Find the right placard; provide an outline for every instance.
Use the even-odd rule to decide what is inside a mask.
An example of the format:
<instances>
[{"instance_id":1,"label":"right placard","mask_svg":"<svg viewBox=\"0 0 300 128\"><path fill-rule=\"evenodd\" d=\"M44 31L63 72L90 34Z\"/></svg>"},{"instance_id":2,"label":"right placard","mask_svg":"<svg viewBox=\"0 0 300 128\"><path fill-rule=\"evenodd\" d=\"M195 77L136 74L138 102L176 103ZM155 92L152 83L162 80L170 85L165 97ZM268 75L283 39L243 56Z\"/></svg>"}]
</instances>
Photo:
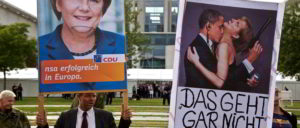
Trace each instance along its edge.
<instances>
[{"instance_id":1,"label":"right placard","mask_svg":"<svg viewBox=\"0 0 300 128\"><path fill-rule=\"evenodd\" d=\"M172 101L170 113L175 116L170 116L169 127L182 128L182 127L195 128L262 128L271 127L272 119L275 82L281 30L284 8L284 3L257 2L251 1L227 0L180 0L180 12L178 20L178 27L176 35L175 66L172 97Z\"/></svg>"}]
</instances>

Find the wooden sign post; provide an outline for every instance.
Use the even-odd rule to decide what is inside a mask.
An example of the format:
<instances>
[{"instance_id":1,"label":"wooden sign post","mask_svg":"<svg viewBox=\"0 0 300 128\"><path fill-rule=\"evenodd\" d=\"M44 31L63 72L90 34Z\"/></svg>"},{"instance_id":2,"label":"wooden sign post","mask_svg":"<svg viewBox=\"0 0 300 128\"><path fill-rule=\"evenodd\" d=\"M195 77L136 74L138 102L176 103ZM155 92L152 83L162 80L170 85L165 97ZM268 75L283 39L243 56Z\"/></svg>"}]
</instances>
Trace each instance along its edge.
<instances>
[{"instance_id":1,"label":"wooden sign post","mask_svg":"<svg viewBox=\"0 0 300 128\"><path fill-rule=\"evenodd\" d=\"M44 111L44 95L41 93L40 92L38 99L38 110L40 113Z\"/></svg>"},{"instance_id":2,"label":"wooden sign post","mask_svg":"<svg viewBox=\"0 0 300 128\"><path fill-rule=\"evenodd\" d=\"M123 111L128 109L128 91L124 91L126 92L123 92L123 104L124 108L123 106Z\"/></svg>"}]
</instances>

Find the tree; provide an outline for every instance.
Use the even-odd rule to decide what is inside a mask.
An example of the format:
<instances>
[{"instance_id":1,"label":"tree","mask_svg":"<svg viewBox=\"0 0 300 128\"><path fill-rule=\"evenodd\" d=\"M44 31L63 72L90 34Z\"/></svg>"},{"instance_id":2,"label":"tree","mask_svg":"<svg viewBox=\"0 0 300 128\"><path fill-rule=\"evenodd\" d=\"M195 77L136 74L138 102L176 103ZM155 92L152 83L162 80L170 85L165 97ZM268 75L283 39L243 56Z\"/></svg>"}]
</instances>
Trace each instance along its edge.
<instances>
[{"instance_id":1,"label":"tree","mask_svg":"<svg viewBox=\"0 0 300 128\"><path fill-rule=\"evenodd\" d=\"M284 76L295 76L297 80L300 80L300 55L298 50L300 49L300 35L299 37L300 29L300 1L295 2L287 4L285 11L283 23L283 27L281 39L280 53L279 58L279 63L278 70L283 73Z\"/></svg>"},{"instance_id":2,"label":"tree","mask_svg":"<svg viewBox=\"0 0 300 128\"><path fill-rule=\"evenodd\" d=\"M6 89L6 75L7 71L18 69L21 69L29 66L34 66L36 62L35 56L36 52L36 48L35 47L36 43L35 39L28 39L27 35L28 31L27 29L30 25L23 23L14 23L16 24L6 25L0 25L0 71L2 71L4 76L4 87L2 88Z\"/></svg>"},{"instance_id":3,"label":"tree","mask_svg":"<svg viewBox=\"0 0 300 128\"><path fill-rule=\"evenodd\" d=\"M141 58L142 60L142 53L143 53L148 49L147 45L148 46L149 39L139 31L140 27L138 20L138 16L141 10L136 7L138 6L135 6L135 2L132 0L126 0L124 1L125 3L125 32L127 40L127 47L128 51L127 52L127 56L129 59L127 64L128 66L128 68L132 68L136 67L134 66Z\"/></svg>"}]
</instances>

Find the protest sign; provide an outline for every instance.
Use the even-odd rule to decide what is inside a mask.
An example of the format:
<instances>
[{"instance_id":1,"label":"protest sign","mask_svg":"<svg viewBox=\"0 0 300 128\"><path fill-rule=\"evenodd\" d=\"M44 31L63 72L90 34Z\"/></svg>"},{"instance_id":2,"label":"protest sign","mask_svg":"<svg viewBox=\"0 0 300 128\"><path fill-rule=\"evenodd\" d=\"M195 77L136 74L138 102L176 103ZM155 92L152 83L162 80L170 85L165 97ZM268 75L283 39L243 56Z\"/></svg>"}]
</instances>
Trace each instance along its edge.
<instances>
[{"instance_id":1,"label":"protest sign","mask_svg":"<svg viewBox=\"0 0 300 128\"><path fill-rule=\"evenodd\" d=\"M40 93L66 93L89 92L112 91L127 91L127 84L125 62L124 18L124 5L123 0L117 0L91 1L83 2L80 0L69 0L65 1L59 0L48 0L44 1L38 1L38 27L39 67Z\"/></svg>"},{"instance_id":2,"label":"protest sign","mask_svg":"<svg viewBox=\"0 0 300 128\"><path fill-rule=\"evenodd\" d=\"M174 75L170 113L169 122L169 128L180 128L184 127L193 128L227 128L231 127L246 128L248 127L259 128L271 127L272 121L273 105L276 73L279 45L284 7L284 3L259 2L255 1L226 0L212 0L208 1L202 0L180 0L180 10L177 27L174 66L175 70Z\"/></svg>"}]
</instances>

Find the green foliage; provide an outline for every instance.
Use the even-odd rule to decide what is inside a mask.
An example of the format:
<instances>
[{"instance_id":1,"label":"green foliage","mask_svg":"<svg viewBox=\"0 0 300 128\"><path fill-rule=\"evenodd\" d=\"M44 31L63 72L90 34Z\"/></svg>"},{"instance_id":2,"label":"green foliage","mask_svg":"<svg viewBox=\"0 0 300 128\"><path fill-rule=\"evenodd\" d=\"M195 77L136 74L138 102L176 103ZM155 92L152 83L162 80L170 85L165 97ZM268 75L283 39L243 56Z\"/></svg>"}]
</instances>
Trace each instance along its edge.
<instances>
[{"instance_id":1,"label":"green foliage","mask_svg":"<svg viewBox=\"0 0 300 128\"><path fill-rule=\"evenodd\" d=\"M295 76L297 80L300 80L300 53L299 55L300 44L300 1L295 1L297 2L291 3L286 5L283 23L283 27L281 39L279 61L278 70L284 74L286 76Z\"/></svg>"},{"instance_id":2,"label":"green foliage","mask_svg":"<svg viewBox=\"0 0 300 128\"><path fill-rule=\"evenodd\" d=\"M125 31L127 39L127 47L128 51L127 52L127 56L129 59L127 65L128 63L128 68L134 68L134 65L142 58L141 54L147 50L147 45L149 41L149 39L139 31L140 27L138 20L138 16L141 10L139 9L135 6L135 2L132 0L125 0Z\"/></svg>"},{"instance_id":3,"label":"green foliage","mask_svg":"<svg viewBox=\"0 0 300 128\"><path fill-rule=\"evenodd\" d=\"M0 71L4 72L4 77L6 76L5 72L12 70L24 68L30 66L34 66L36 62L35 55L36 51L35 47L36 43L35 39L28 39L27 32L28 32L27 27L28 29L29 25L24 23L14 23L16 24L6 25L0 25ZM5 77L4 79L4 89L6 88L5 85L6 85Z\"/></svg>"},{"instance_id":4,"label":"green foliage","mask_svg":"<svg viewBox=\"0 0 300 128\"><path fill-rule=\"evenodd\" d=\"M163 103L163 99L161 98L146 99L148 98L144 99L138 100L128 100L129 107L130 106L163 106L162 101ZM47 105L70 105L70 107L74 100L72 99L66 99L59 97L49 97L44 99L44 104ZM16 101L15 105L36 105L37 103L37 98L35 97L26 97L21 101ZM121 98L113 98L112 106L114 105L119 106L123 103L123 99ZM295 106L297 106L297 102L293 104L295 104ZM300 101L298 107L300 108ZM107 105L104 107L109 106L111 105Z\"/></svg>"}]
</instances>

